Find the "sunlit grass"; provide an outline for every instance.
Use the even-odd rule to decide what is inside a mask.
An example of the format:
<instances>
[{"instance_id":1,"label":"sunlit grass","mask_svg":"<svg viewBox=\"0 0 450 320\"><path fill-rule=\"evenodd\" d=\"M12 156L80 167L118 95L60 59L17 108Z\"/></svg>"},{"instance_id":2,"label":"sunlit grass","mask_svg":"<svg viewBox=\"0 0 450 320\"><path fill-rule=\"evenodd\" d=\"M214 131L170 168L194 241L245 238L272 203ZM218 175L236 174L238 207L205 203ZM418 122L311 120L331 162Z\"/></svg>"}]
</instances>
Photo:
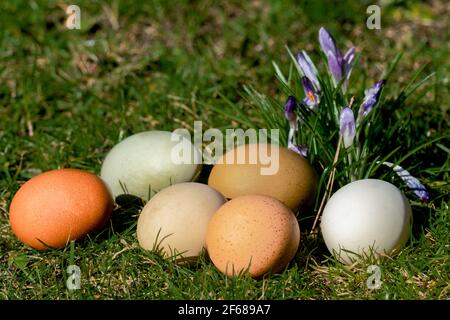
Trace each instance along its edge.
<instances>
[{"instance_id":1,"label":"sunlit grass","mask_svg":"<svg viewBox=\"0 0 450 320\"><path fill-rule=\"evenodd\" d=\"M333 10L322 10L332 1L313 1L307 6L299 6L294 2L220 2L203 0L193 4L183 1L176 7L159 0L137 6L135 1L114 2L110 7L89 1L79 1L82 12L82 31L68 31L63 26L65 14L57 1L47 3L23 1L3 1L0 6L0 299L408 299L449 299L449 178L450 162L449 143L447 50L443 39L447 26L444 13L436 9L437 1L425 11L427 16L413 16L414 5L423 6L419 0L404 6L390 5L385 11L382 31L365 30L365 9L351 0ZM143 202L124 201L115 209L109 228L66 249L37 252L21 244L13 235L8 224L8 207L13 195L22 183L40 172L61 167L75 167L98 173L103 158L113 145L132 133L150 129L171 130L181 127L190 128L195 120L202 120L204 128L257 127L275 127L284 129L280 139L285 142L288 125L282 115L289 88L280 87L272 61L276 62L293 92L301 96L302 90L285 45L294 53L305 48L323 72L317 41L317 30L322 24L330 28L343 47L356 46L362 54L349 82L348 96L362 97L364 89L386 75L399 52L405 53L391 74L380 104L374 110L367 164L372 176L380 177L400 187L411 201L414 214L413 235L407 245L397 256L379 261L366 261L348 268L330 257L321 238L307 235L309 220L300 221L303 234L299 252L284 272L257 281L245 276L230 279L218 272L205 254L193 265L180 265L139 248L134 230ZM308 133L298 138L310 146L311 160L326 183L336 146L335 128L324 126L322 117L318 122L321 132L316 141ZM425 184L432 196L429 205L421 203L388 168L369 165L391 154L390 162L399 162ZM380 290L367 290L367 267L374 262L381 267L383 282ZM71 292L66 289L67 266L73 263L81 268L81 289ZM347 183L346 162L341 160L336 187ZM409 96L410 90L430 73L435 75ZM119 29L114 31L111 14L119 21ZM254 96L263 93L267 103Z\"/></svg>"}]
</instances>

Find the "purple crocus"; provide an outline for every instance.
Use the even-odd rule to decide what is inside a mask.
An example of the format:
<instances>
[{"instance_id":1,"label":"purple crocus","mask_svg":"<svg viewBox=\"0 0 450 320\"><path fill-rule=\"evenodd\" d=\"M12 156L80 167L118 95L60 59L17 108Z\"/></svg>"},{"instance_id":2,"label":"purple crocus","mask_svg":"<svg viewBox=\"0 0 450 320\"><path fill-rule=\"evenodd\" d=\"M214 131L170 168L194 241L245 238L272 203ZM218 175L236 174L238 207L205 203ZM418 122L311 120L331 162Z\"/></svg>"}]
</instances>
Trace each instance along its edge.
<instances>
[{"instance_id":1,"label":"purple crocus","mask_svg":"<svg viewBox=\"0 0 450 320\"><path fill-rule=\"evenodd\" d=\"M312 82L316 91L320 91L321 87L318 78L318 73L317 69L312 61L306 52L307 51L303 51L298 54L297 59L298 63L303 74L305 76Z\"/></svg>"},{"instance_id":2,"label":"purple crocus","mask_svg":"<svg viewBox=\"0 0 450 320\"><path fill-rule=\"evenodd\" d=\"M340 117L340 134L342 135L345 148L348 148L353 145L353 141L355 137L356 133L356 127L355 120L353 112L349 107L345 107L341 112Z\"/></svg>"},{"instance_id":3,"label":"purple crocus","mask_svg":"<svg viewBox=\"0 0 450 320\"><path fill-rule=\"evenodd\" d=\"M285 107L285 116L286 118L289 122L291 128L296 129L297 127L298 117L296 113L297 103L295 97L291 96L289 96L286 102Z\"/></svg>"},{"instance_id":4,"label":"purple crocus","mask_svg":"<svg viewBox=\"0 0 450 320\"><path fill-rule=\"evenodd\" d=\"M384 86L386 81L384 80L380 80L374 84L374 86L367 91L363 101L359 109L358 116L358 120L357 118L358 123L370 112L378 101L383 87Z\"/></svg>"},{"instance_id":5,"label":"purple crocus","mask_svg":"<svg viewBox=\"0 0 450 320\"><path fill-rule=\"evenodd\" d=\"M316 91L313 84L309 78L305 76L306 77L302 77L302 82L305 94L305 98L303 102L312 110L316 112L318 111L318 105L320 101L320 99L319 95Z\"/></svg>"},{"instance_id":6,"label":"purple crocus","mask_svg":"<svg viewBox=\"0 0 450 320\"><path fill-rule=\"evenodd\" d=\"M290 143L289 145L288 143L288 148L293 151L305 158L307 157L307 155L308 149L306 145L296 145L292 143Z\"/></svg>"},{"instance_id":7,"label":"purple crocus","mask_svg":"<svg viewBox=\"0 0 450 320\"><path fill-rule=\"evenodd\" d=\"M289 127L288 140L288 147L292 145L294 145L295 134L298 128L298 117L296 113L297 103L295 97L291 96L289 96L286 102L285 107L285 116L289 123L290 129Z\"/></svg>"},{"instance_id":8,"label":"purple crocus","mask_svg":"<svg viewBox=\"0 0 450 320\"><path fill-rule=\"evenodd\" d=\"M382 164L387 166L393 169L393 170L406 184L423 202L427 203L429 200L429 196L428 192L426 188L423 184L421 184L419 180L411 175L408 171L404 169L400 166L389 162L383 162Z\"/></svg>"},{"instance_id":9,"label":"purple crocus","mask_svg":"<svg viewBox=\"0 0 450 320\"><path fill-rule=\"evenodd\" d=\"M346 81L350 76L354 60L355 54L355 48L351 47L343 57L341 53L337 47L334 39L332 36L325 28L321 27L319 31L319 40L322 50L325 54L327 58L328 62L328 66L333 78L336 86L343 78L343 89L346 90Z\"/></svg>"},{"instance_id":10,"label":"purple crocus","mask_svg":"<svg viewBox=\"0 0 450 320\"><path fill-rule=\"evenodd\" d=\"M343 65L343 73L345 76L345 80L348 80L351 74L352 69L355 56L355 48L353 47L349 49L344 56L343 59L345 63Z\"/></svg>"},{"instance_id":11,"label":"purple crocus","mask_svg":"<svg viewBox=\"0 0 450 320\"><path fill-rule=\"evenodd\" d=\"M288 121L290 126L288 136L288 148L293 151L304 157L308 156L307 155L307 147L303 145L297 145L295 142L295 136L298 129L298 121L299 119L296 113L296 109L298 106L297 100L293 96L289 96L286 102L285 107L285 116Z\"/></svg>"}]
</instances>

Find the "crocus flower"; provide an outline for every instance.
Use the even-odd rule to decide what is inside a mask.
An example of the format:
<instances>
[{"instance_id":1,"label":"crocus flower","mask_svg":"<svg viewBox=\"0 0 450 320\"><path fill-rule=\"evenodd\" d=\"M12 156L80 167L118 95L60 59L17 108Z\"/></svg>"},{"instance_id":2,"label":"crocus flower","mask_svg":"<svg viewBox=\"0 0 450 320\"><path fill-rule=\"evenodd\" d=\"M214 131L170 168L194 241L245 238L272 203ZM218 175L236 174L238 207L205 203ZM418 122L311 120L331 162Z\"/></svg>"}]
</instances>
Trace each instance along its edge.
<instances>
[{"instance_id":1,"label":"crocus flower","mask_svg":"<svg viewBox=\"0 0 450 320\"><path fill-rule=\"evenodd\" d=\"M305 158L307 157L307 154L308 150L306 146L307 145L296 145L292 143L290 143L289 145L288 143L288 148L293 151Z\"/></svg>"},{"instance_id":2,"label":"crocus flower","mask_svg":"<svg viewBox=\"0 0 450 320\"><path fill-rule=\"evenodd\" d=\"M290 126L288 136L288 146L292 145L294 144L295 134L298 128L298 117L296 113L297 103L295 97L291 96L289 96L286 102L285 107L285 116L288 121Z\"/></svg>"},{"instance_id":3,"label":"crocus flower","mask_svg":"<svg viewBox=\"0 0 450 320\"><path fill-rule=\"evenodd\" d=\"M305 51L303 51L298 54L297 59L298 63L303 74L305 76L312 82L316 91L320 91L321 88L318 79L318 72L314 64L308 55Z\"/></svg>"},{"instance_id":4,"label":"crocus flower","mask_svg":"<svg viewBox=\"0 0 450 320\"><path fill-rule=\"evenodd\" d=\"M320 99L319 95L315 90L313 84L309 78L305 76L306 77L302 77L302 82L306 97L305 98L303 102L312 110L316 112L318 111L318 105L320 101Z\"/></svg>"},{"instance_id":5,"label":"crocus flower","mask_svg":"<svg viewBox=\"0 0 450 320\"><path fill-rule=\"evenodd\" d=\"M332 36L325 28L321 27L319 31L319 40L322 50L325 54L327 58L328 62L328 66L331 73L333 77L335 85L337 85L344 78L343 87L345 91L346 82L351 74L351 72L355 55L355 48L349 49L347 53L343 57L342 55L339 49L338 49Z\"/></svg>"},{"instance_id":6,"label":"crocus flower","mask_svg":"<svg viewBox=\"0 0 450 320\"><path fill-rule=\"evenodd\" d=\"M296 113L297 103L297 102L294 96L289 96L286 102L285 107L285 116L288 121L289 121L290 127L296 129L297 127L298 117Z\"/></svg>"},{"instance_id":7,"label":"crocus flower","mask_svg":"<svg viewBox=\"0 0 450 320\"><path fill-rule=\"evenodd\" d=\"M340 134L342 135L345 148L349 148L353 143L356 133L356 127L355 120L353 112L349 107L345 107L341 112L340 117Z\"/></svg>"},{"instance_id":8,"label":"crocus flower","mask_svg":"<svg viewBox=\"0 0 450 320\"><path fill-rule=\"evenodd\" d=\"M384 80L380 80L374 84L374 86L367 91L363 101L359 109L358 116L358 123L370 112L378 101L383 87L386 81Z\"/></svg>"},{"instance_id":9,"label":"crocus flower","mask_svg":"<svg viewBox=\"0 0 450 320\"><path fill-rule=\"evenodd\" d=\"M348 80L351 74L352 69L355 56L355 49L356 48L352 47L346 53L343 58L344 62L345 62L343 66L343 73L345 76L345 80Z\"/></svg>"},{"instance_id":10,"label":"crocus flower","mask_svg":"<svg viewBox=\"0 0 450 320\"><path fill-rule=\"evenodd\" d=\"M400 166L389 162L383 162L382 164L387 166L393 169L393 170L407 185L423 202L427 203L429 200L429 195L426 188L423 184L421 184L419 180L411 175L408 171L404 169Z\"/></svg>"}]
</instances>

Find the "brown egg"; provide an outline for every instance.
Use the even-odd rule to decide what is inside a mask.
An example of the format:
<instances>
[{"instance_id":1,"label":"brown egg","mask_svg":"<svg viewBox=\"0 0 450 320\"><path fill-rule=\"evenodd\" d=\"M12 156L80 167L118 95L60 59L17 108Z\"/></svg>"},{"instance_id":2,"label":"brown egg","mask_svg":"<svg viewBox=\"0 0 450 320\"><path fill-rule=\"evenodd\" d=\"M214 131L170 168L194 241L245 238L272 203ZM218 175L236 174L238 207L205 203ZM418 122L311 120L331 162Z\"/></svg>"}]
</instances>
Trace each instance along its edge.
<instances>
[{"instance_id":1,"label":"brown egg","mask_svg":"<svg viewBox=\"0 0 450 320\"><path fill-rule=\"evenodd\" d=\"M221 206L211 219L208 225L206 239L207 250L211 259L216 267L222 272L231 276L247 269L252 277L258 278L267 274L279 272L292 260L296 253L300 242L300 232L299 225L292 211L277 199L261 195L247 195L233 199Z\"/></svg>"},{"instance_id":2,"label":"brown egg","mask_svg":"<svg viewBox=\"0 0 450 320\"><path fill-rule=\"evenodd\" d=\"M44 250L48 248L63 248L70 240L78 240L84 237L89 233L96 231L103 227L109 219L113 208L112 196L106 186L100 178L91 173L76 169L63 169L45 172L31 179L22 186L15 195L10 206L10 222L13 232L21 241L38 250Z\"/></svg>"},{"instance_id":3,"label":"brown egg","mask_svg":"<svg viewBox=\"0 0 450 320\"><path fill-rule=\"evenodd\" d=\"M306 159L292 151L286 148L273 145L274 149L272 152L278 152L278 170L275 170L274 174L263 174L261 169L269 167L262 163L267 163L264 157L265 152L258 152L259 148L261 144L249 144L242 145L230 151L218 159L217 163L213 168L209 177L208 184L220 192L227 198L232 199L239 196L250 194L258 194L271 196L276 198L286 204L290 209L295 210L300 209L300 211L308 209L313 202L317 187L318 181L317 175L312 167ZM241 165L232 159L238 159L239 152L245 156L245 162ZM276 157L272 160L276 165ZM252 157L257 160L252 162ZM273 154L269 152L269 158Z\"/></svg>"}]
</instances>

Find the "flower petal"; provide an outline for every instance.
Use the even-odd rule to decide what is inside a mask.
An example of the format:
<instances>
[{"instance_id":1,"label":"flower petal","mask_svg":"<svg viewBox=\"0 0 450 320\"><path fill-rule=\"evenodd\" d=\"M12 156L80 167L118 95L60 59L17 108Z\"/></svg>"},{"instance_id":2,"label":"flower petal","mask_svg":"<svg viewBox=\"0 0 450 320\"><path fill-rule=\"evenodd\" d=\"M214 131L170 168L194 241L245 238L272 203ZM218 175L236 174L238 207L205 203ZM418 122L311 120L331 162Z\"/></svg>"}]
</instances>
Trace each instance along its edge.
<instances>
[{"instance_id":1,"label":"flower petal","mask_svg":"<svg viewBox=\"0 0 450 320\"><path fill-rule=\"evenodd\" d=\"M349 107L345 107L341 112L340 117L340 132L343 138L343 140L345 148L348 148L353 145L353 141L355 137L356 133L356 127L355 120L353 112Z\"/></svg>"},{"instance_id":2,"label":"flower petal","mask_svg":"<svg viewBox=\"0 0 450 320\"><path fill-rule=\"evenodd\" d=\"M305 94L306 98L305 96L304 102L310 109L314 111L318 111L318 105L320 101L319 95L316 93L313 84L310 79L306 77L302 77L302 82Z\"/></svg>"},{"instance_id":3,"label":"flower petal","mask_svg":"<svg viewBox=\"0 0 450 320\"><path fill-rule=\"evenodd\" d=\"M289 96L286 102L285 107L285 116L291 125L291 126L297 122L297 115L295 111L296 111L297 106L297 102L294 96Z\"/></svg>"},{"instance_id":4,"label":"flower petal","mask_svg":"<svg viewBox=\"0 0 450 320\"><path fill-rule=\"evenodd\" d=\"M338 84L342 77L342 66L339 62L336 56L330 51L328 51L327 56L329 69L334 79L335 83L336 86Z\"/></svg>"},{"instance_id":5,"label":"flower petal","mask_svg":"<svg viewBox=\"0 0 450 320\"><path fill-rule=\"evenodd\" d=\"M384 86L386 81L385 80L381 80L377 82L376 82L373 87L368 90L362 103L359 109L358 116L358 122L360 122L363 118L368 115L378 101L383 87Z\"/></svg>"},{"instance_id":6,"label":"flower petal","mask_svg":"<svg viewBox=\"0 0 450 320\"><path fill-rule=\"evenodd\" d=\"M400 166L389 162L383 162L382 164L387 166L393 169L393 170L406 184L423 202L427 203L429 200L429 196L428 192L426 188L423 184L421 184L419 180L411 175L408 171L404 169Z\"/></svg>"},{"instance_id":7,"label":"flower petal","mask_svg":"<svg viewBox=\"0 0 450 320\"><path fill-rule=\"evenodd\" d=\"M291 143L291 144L288 145L288 148L293 151L305 158L307 157L308 149L306 145L296 145Z\"/></svg>"},{"instance_id":8,"label":"flower petal","mask_svg":"<svg viewBox=\"0 0 450 320\"><path fill-rule=\"evenodd\" d=\"M344 60L343 73L346 80L348 80L350 76L352 69L355 56L355 48L353 47L351 48L350 48L344 56L343 59Z\"/></svg>"},{"instance_id":9,"label":"flower petal","mask_svg":"<svg viewBox=\"0 0 450 320\"><path fill-rule=\"evenodd\" d=\"M335 55L337 61L341 64L342 60L342 56L340 52L335 43L335 41L331 34L324 28L322 26L319 31L319 41L323 52L324 52L327 56L330 51L334 57Z\"/></svg>"},{"instance_id":10,"label":"flower petal","mask_svg":"<svg viewBox=\"0 0 450 320\"><path fill-rule=\"evenodd\" d=\"M317 77L318 73L318 72L314 64L308 55L305 51L303 51L297 55L297 60L302 71L304 75L312 81L317 91L321 90L320 89L320 84Z\"/></svg>"}]
</instances>

